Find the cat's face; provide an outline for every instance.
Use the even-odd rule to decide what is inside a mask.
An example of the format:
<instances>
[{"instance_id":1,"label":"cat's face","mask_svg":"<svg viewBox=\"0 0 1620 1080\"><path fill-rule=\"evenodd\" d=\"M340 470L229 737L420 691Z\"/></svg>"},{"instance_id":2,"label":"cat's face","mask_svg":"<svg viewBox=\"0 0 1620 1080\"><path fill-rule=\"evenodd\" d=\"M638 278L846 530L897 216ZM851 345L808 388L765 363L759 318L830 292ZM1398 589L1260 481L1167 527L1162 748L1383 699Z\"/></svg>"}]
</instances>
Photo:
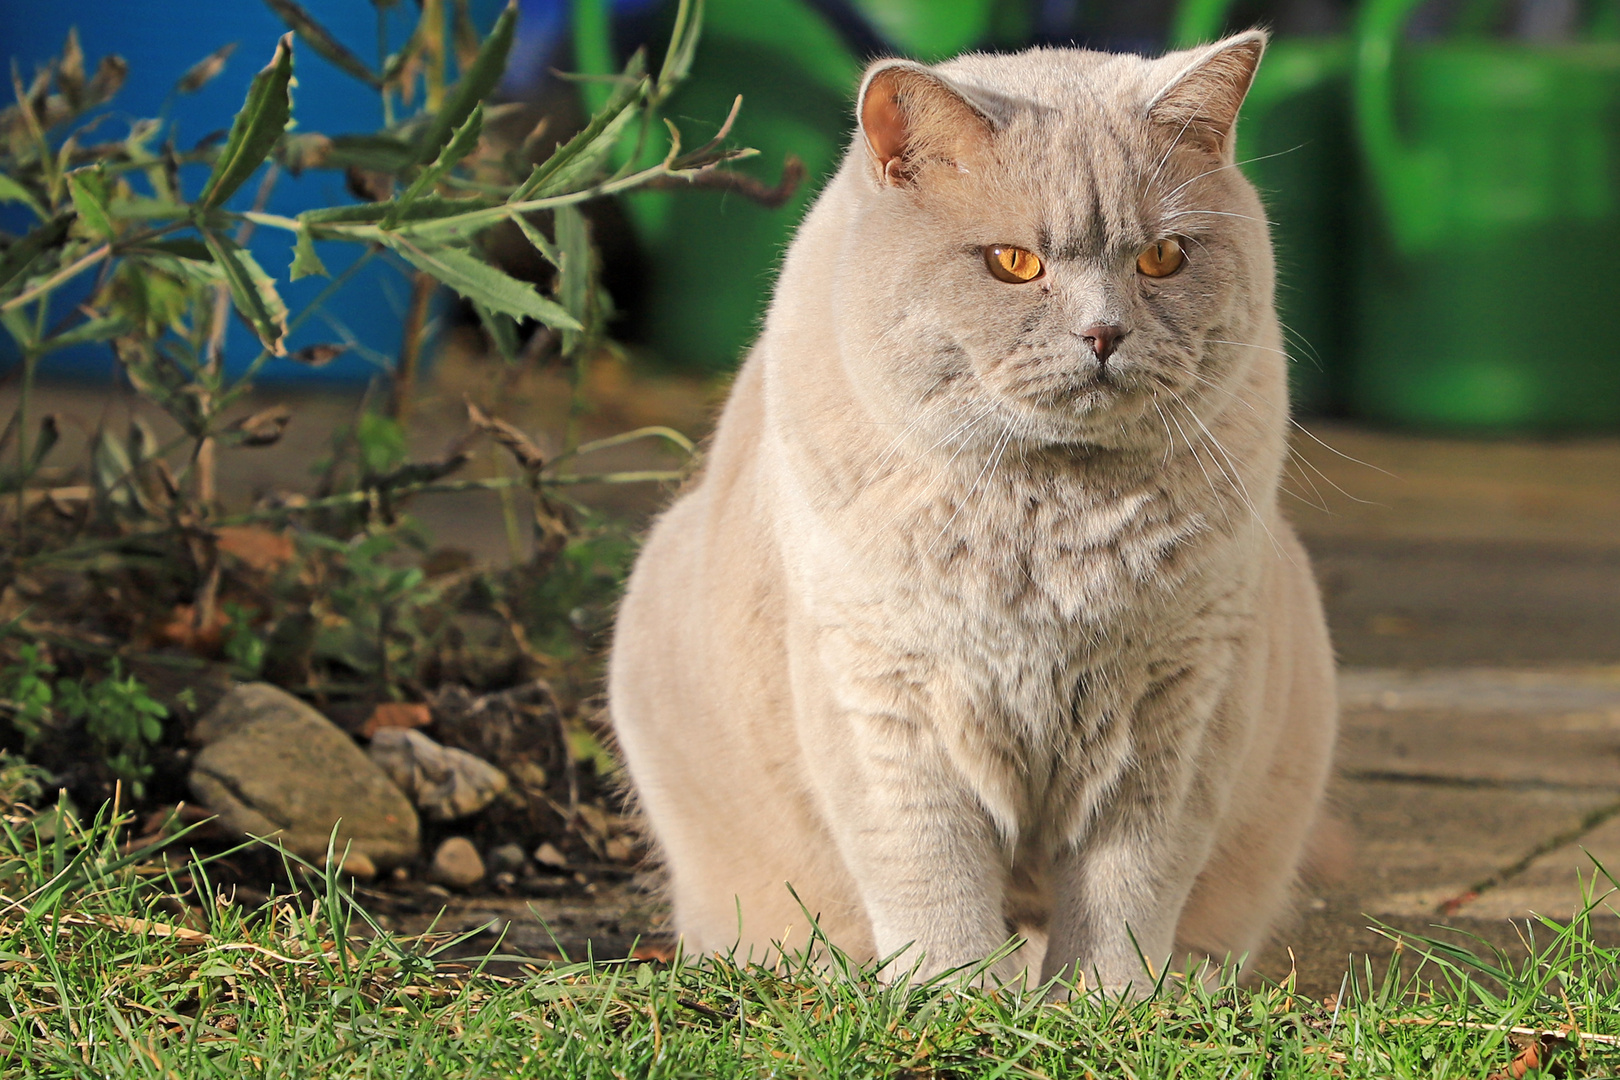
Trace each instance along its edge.
<instances>
[{"instance_id":1,"label":"cat's face","mask_svg":"<svg viewBox=\"0 0 1620 1080\"><path fill-rule=\"evenodd\" d=\"M974 442L1137 444L1146 433L1198 422L1187 412L1208 395L1229 393L1235 370L1253 351L1228 345L1249 342L1272 305L1270 244L1258 199L1231 161L1232 124L1265 40L1251 33L1203 51L1155 60L1066 50L1039 50L1012 56L968 56L936 69L876 65L862 90L862 128L851 156L864 155L858 217L847 232L837 279L841 305L852 314L862 370L855 374L951 449Z\"/></svg>"}]
</instances>

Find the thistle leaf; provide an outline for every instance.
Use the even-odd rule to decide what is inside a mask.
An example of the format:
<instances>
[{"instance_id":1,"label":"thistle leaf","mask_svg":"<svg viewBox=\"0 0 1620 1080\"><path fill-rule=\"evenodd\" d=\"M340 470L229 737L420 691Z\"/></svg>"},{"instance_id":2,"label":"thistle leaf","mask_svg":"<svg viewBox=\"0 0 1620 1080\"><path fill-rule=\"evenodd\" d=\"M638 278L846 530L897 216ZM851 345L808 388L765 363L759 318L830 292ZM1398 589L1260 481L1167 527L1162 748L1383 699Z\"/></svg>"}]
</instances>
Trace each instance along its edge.
<instances>
[{"instance_id":1,"label":"thistle leaf","mask_svg":"<svg viewBox=\"0 0 1620 1080\"><path fill-rule=\"evenodd\" d=\"M415 161L425 163L435 159L479 103L494 90L504 70L515 32L517 13L517 0L509 0L473 63L446 95L444 103L417 145Z\"/></svg>"},{"instance_id":2,"label":"thistle leaf","mask_svg":"<svg viewBox=\"0 0 1620 1080\"><path fill-rule=\"evenodd\" d=\"M67 175L70 196L81 223L89 234L99 239L110 240L116 233L108 210L105 180L99 169L80 169Z\"/></svg>"},{"instance_id":3,"label":"thistle leaf","mask_svg":"<svg viewBox=\"0 0 1620 1080\"><path fill-rule=\"evenodd\" d=\"M209 230L203 230L203 236L217 264L223 272L235 306L267 350L278 357L286 354L284 340L287 330L287 309L276 288L274 280L261 268L252 255L229 238Z\"/></svg>"},{"instance_id":4,"label":"thistle leaf","mask_svg":"<svg viewBox=\"0 0 1620 1080\"><path fill-rule=\"evenodd\" d=\"M259 168L287 127L291 113L290 86L293 70L292 37L290 33L282 36L269 65L254 77L243 106L236 118L227 141L197 202L199 211L220 206Z\"/></svg>"},{"instance_id":5,"label":"thistle leaf","mask_svg":"<svg viewBox=\"0 0 1620 1080\"><path fill-rule=\"evenodd\" d=\"M316 52L341 70L374 89L380 89L383 81L363 61L340 42L306 10L293 0L266 0L267 4L286 25L293 30Z\"/></svg>"},{"instance_id":6,"label":"thistle leaf","mask_svg":"<svg viewBox=\"0 0 1620 1080\"><path fill-rule=\"evenodd\" d=\"M315 249L310 231L306 228L300 228L297 232L293 257L289 273L289 280L296 281L308 276L331 277Z\"/></svg>"},{"instance_id":7,"label":"thistle leaf","mask_svg":"<svg viewBox=\"0 0 1620 1080\"><path fill-rule=\"evenodd\" d=\"M479 102L432 163L421 171L411 185L396 201L394 209L385 216L382 223L384 228L390 227L420 196L433 190L441 179L457 164L477 147L482 132L483 104Z\"/></svg>"},{"instance_id":8,"label":"thistle leaf","mask_svg":"<svg viewBox=\"0 0 1620 1080\"><path fill-rule=\"evenodd\" d=\"M520 318L532 318L558 329L581 329L579 322L559 305L539 295L533 287L503 272L464 249L448 247L424 248L399 237L385 234L385 241L409 262L466 298L491 310Z\"/></svg>"}]
</instances>

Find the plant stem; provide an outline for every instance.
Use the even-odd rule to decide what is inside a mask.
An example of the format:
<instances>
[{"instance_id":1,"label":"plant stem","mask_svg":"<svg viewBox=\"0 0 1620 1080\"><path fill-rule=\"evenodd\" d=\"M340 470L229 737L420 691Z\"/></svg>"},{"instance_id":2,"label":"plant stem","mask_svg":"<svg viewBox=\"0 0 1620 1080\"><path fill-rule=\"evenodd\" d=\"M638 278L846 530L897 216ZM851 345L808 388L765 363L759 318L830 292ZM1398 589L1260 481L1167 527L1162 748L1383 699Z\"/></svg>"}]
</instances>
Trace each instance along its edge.
<instances>
[{"instance_id":1,"label":"plant stem","mask_svg":"<svg viewBox=\"0 0 1620 1080\"><path fill-rule=\"evenodd\" d=\"M52 291L59 286L108 256L112 249L111 244L105 244L58 271L49 278L21 293L0 305L0 312L9 311Z\"/></svg>"},{"instance_id":2,"label":"plant stem","mask_svg":"<svg viewBox=\"0 0 1620 1080\"><path fill-rule=\"evenodd\" d=\"M407 422L414 395L417 373L426 332L428 310L437 287L437 280L422 270L413 275L411 297L407 311L400 354L394 375L389 404L389 416L401 425Z\"/></svg>"}]
</instances>

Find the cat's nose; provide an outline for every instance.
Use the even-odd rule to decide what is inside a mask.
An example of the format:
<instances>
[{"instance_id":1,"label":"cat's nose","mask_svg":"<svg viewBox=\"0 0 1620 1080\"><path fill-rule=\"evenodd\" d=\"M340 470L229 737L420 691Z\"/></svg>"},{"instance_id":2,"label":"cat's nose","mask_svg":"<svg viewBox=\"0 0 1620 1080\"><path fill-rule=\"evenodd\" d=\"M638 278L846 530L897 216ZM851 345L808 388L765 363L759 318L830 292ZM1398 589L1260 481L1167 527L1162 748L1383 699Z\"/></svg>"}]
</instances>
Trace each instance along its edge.
<instances>
[{"instance_id":1,"label":"cat's nose","mask_svg":"<svg viewBox=\"0 0 1620 1080\"><path fill-rule=\"evenodd\" d=\"M1081 330L1080 335L1101 362L1106 362L1116 349L1119 343L1129 332L1117 324L1096 324Z\"/></svg>"}]
</instances>

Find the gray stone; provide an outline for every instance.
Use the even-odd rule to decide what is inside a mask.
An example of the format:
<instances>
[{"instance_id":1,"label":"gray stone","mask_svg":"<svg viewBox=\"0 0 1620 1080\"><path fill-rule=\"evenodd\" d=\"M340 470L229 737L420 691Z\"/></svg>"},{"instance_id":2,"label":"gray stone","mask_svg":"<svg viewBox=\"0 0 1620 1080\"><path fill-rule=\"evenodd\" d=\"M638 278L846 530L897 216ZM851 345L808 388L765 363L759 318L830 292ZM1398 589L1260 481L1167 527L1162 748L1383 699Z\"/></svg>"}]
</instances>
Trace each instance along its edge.
<instances>
[{"instance_id":1,"label":"gray stone","mask_svg":"<svg viewBox=\"0 0 1620 1080\"><path fill-rule=\"evenodd\" d=\"M457 820L482 810L507 789L510 783L504 773L475 755L459 749L442 746L418 731L401 728L386 728L377 731L370 744L369 755L430 819L441 821Z\"/></svg>"},{"instance_id":2,"label":"gray stone","mask_svg":"<svg viewBox=\"0 0 1620 1080\"><path fill-rule=\"evenodd\" d=\"M218 816L225 827L241 835L271 837L297 855L316 861L324 857L335 826L337 850L361 854L377 866L388 866L415 858L419 848L419 822L408 799L344 732L307 704L270 684L256 683L235 687L195 727L192 738L202 744L188 781L193 795Z\"/></svg>"},{"instance_id":3,"label":"gray stone","mask_svg":"<svg viewBox=\"0 0 1620 1080\"><path fill-rule=\"evenodd\" d=\"M449 837L440 844L433 857L431 868L431 877L441 884L455 888L467 888L479 883L485 875L485 866L475 846L464 837Z\"/></svg>"},{"instance_id":4,"label":"gray stone","mask_svg":"<svg viewBox=\"0 0 1620 1080\"><path fill-rule=\"evenodd\" d=\"M488 860L492 867L499 871L511 872L521 870L527 865L528 859L526 854L520 845L513 843L509 843L497 847L490 851Z\"/></svg>"}]
</instances>

